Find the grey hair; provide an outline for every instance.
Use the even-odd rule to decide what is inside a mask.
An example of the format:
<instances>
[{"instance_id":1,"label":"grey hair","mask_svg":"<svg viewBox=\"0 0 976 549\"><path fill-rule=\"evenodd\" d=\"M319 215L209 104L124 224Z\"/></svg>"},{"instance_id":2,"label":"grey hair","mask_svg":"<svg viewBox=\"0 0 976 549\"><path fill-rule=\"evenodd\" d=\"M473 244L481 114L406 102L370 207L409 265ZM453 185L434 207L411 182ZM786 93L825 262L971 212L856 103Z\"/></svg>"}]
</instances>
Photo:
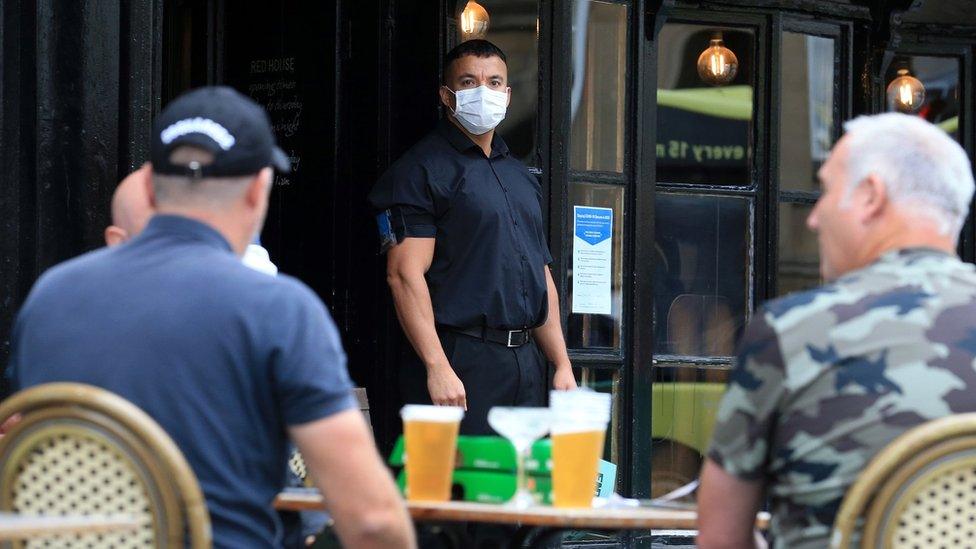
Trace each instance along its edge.
<instances>
[{"instance_id":1,"label":"grey hair","mask_svg":"<svg viewBox=\"0 0 976 549\"><path fill-rule=\"evenodd\" d=\"M962 147L943 130L919 117L896 113L885 113L871 116L860 116L843 124L850 144L847 162L849 181L848 194L872 173L884 183L890 199L895 203L913 201L913 211L930 217L939 223L943 233L957 236L967 216L974 191L974 180L970 161Z\"/></svg>"}]
</instances>

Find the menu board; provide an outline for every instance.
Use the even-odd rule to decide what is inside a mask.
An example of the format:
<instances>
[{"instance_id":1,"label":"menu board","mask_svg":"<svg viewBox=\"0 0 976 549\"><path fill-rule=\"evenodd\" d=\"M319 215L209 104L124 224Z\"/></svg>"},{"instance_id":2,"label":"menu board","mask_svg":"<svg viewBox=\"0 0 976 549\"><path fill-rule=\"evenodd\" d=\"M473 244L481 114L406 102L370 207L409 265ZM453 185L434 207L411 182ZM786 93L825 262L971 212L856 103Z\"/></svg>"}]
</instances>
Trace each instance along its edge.
<instances>
[{"instance_id":1,"label":"menu board","mask_svg":"<svg viewBox=\"0 0 976 549\"><path fill-rule=\"evenodd\" d=\"M287 186L292 184L294 176L301 171L301 159L299 138L302 128L304 104L298 83L296 56L277 56L251 59L249 65L246 93L266 109L270 117L279 146L288 154L291 162L291 174L275 174L275 186Z\"/></svg>"}]
</instances>

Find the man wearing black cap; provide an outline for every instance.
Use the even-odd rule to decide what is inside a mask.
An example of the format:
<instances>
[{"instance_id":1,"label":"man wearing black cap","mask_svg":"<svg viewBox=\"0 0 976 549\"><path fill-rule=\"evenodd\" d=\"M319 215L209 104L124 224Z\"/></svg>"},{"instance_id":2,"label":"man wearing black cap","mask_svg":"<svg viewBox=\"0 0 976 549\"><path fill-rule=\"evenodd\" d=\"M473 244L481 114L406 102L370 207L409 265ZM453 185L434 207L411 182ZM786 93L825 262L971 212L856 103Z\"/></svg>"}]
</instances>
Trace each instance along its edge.
<instances>
[{"instance_id":1,"label":"man wearing black cap","mask_svg":"<svg viewBox=\"0 0 976 549\"><path fill-rule=\"evenodd\" d=\"M353 398L339 335L324 306L307 286L287 276L271 277L244 266L239 259L264 222L274 168L288 170L288 159L276 145L267 115L257 104L228 88L203 88L178 97L155 119L152 149L153 177L149 191L156 213L143 232L123 246L102 249L58 265L42 276L20 312L12 335L12 352L8 375L17 390L50 381L75 381L103 387L130 400L154 417L177 443L198 476L211 516L216 547L280 547L280 523L270 504L284 483L289 435L296 442L325 497L340 538L347 546L410 547L416 543L405 510Z\"/></svg>"},{"instance_id":2,"label":"man wearing black cap","mask_svg":"<svg viewBox=\"0 0 976 549\"><path fill-rule=\"evenodd\" d=\"M493 434L486 418L489 408L500 405L544 406L547 384L541 350L555 366L553 388L571 389L576 387L560 324L559 301L548 265L552 261L545 238L541 188L535 177L513 156L494 128L504 117L510 96L504 52L486 40L470 40L454 48L445 58L439 97L448 115L436 129L411 148L378 181L368 198L379 212L382 237L389 245L387 272L399 319L415 353L407 353L400 372L401 393L407 402L462 406L468 409L460 427L463 434Z\"/></svg>"}]
</instances>

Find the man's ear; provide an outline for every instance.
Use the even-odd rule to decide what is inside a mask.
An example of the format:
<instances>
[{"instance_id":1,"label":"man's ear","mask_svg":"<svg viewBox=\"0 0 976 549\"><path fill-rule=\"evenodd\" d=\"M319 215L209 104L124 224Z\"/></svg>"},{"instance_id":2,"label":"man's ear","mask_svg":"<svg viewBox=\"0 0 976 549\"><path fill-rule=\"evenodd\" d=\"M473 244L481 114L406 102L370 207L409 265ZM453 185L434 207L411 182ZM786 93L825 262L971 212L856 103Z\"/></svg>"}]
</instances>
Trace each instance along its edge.
<instances>
[{"instance_id":1,"label":"man's ear","mask_svg":"<svg viewBox=\"0 0 976 549\"><path fill-rule=\"evenodd\" d=\"M157 206L153 183L153 172L151 164L148 162L144 164L142 169L146 169L147 176L143 178L143 184L145 185L147 198L152 210L156 210Z\"/></svg>"},{"instance_id":2,"label":"man's ear","mask_svg":"<svg viewBox=\"0 0 976 549\"><path fill-rule=\"evenodd\" d=\"M506 107L510 106L512 95L512 91L510 86L508 87L507 88L507 94L508 98L507 100Z\"/></svg>"},{"instance_id":3,"label":"man's ear","mask_svg":"<svg viewBox=\"0 0 976 549\"><path fill-rule=\"evenodd\" d=\"M885 183L875 174L870 174L861 184L855 192L859 195L855 199L861 207L862 211L862 217L864 221L872 221L883 215L889 204L889 199Z\"/></svg>"},{"instance_id":4,"label":"man's ear","mask_svg":"<svg viewBox=\"0 0 976 549\"><path fill-rule=\"evenodd\" d=\"M456 97L452 92L446 85L442 85L438 91L441 102L446 107L452 112L456 109Z\"/></svg>"},{"instance_id":5,"label":"man's ear","mask_svg":"<svg viewBox=\"0 0 976 549\"><path fill-rule=\"evenodd\" d=\"M267 202L268 196L273 178L273 170L269 167L265 167L252 179L248 186L245 196L245 200L249 208L256 208L260 207Z\"/></svg>"},{"instance_id":6,"label":"man's ear","mask_svg":"<svg viewBox=\"0 0 976 549\"><path fill-rule=\"evenodd\" d=\"M109 225L104 232L104 238L107 246L113 247L123 243L130 238L126 230L114 225Z\"/></svg>"}]
</instances>

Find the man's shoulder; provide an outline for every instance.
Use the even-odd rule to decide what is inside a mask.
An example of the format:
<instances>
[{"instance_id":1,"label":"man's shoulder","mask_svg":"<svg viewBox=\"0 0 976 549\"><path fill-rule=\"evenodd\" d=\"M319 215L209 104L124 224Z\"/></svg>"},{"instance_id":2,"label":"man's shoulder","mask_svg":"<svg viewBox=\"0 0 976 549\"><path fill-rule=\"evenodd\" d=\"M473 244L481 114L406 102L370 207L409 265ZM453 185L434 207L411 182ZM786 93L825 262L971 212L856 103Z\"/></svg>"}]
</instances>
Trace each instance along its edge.
<instances>
[{"instance_id":1,"label":"man's shoulder","mask_svg":"<svg viewBox=\"0 0 976 549\"><path fill-rule=\"evenodd\" d=\"M106 261L110 258L114 250L106 247L97 249L59 263L42 273L34 285L31 294L38 295L48 292L54 292L74 288L88 277L107 269Z\"/></svg>"}]
</instances>

